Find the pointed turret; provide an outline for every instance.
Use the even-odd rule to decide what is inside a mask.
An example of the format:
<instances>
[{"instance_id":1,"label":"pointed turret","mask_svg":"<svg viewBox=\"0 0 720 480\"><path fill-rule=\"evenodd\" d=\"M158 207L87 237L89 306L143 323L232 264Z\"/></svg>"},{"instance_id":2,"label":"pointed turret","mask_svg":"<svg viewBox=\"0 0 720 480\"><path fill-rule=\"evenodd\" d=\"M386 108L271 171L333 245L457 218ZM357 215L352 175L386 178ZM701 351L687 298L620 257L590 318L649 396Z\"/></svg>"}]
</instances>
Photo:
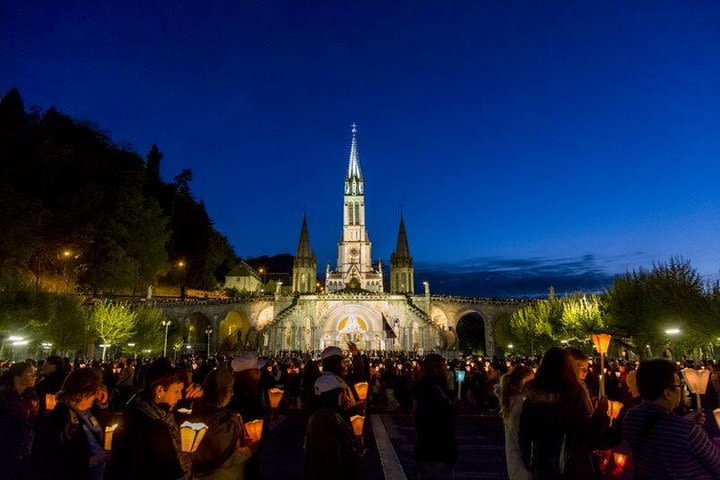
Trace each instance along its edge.
<instances>
[{"instance_id":1,"label":"pointed turret","mask_svg":"<svg viewBox=\"0 0 720 480\"><path fill-rule=\"evenodd\" d=\"M304 214L299 244L296 257L305 258L314 256L310 248L309 234L308 229L307 222L307 218Z\"/></svg>"},{"instance_id":2,"label":"pointed turret","mask_svg":"<svg viewBox=\"0 0 720 480\"><path fill-rule=\"evenodd\" d=\"M401 214L400 223L396 248L391 257L391 293L414 293L414 269L413 260L410 252L404 218Z\"/></svg>"},{"instance_id":3,"label":"pointed turret","mask_svg":"<svg viewBox=\"0 0 720 480\"><path fill-rule=\"evenodd\" d=\"M297 254L294 260L293 273L293 292L302 293L313 293L316 287L317 269L317 259L310 246L309 231L306 217L304 214Z\"/></svg>"},{"instance_id":4,"label":"pointed turret","mask_svg":"<svg viewBox=\"0 0 720 480\"><path fill-rule=\"evenodd\" d=\"M397 243L395 251L395 255L399 257L407 258L411 258L410 253L406 230L404 219L402 215L401 216L399 230L397 239Z\"/></svg>"}]
</instances>

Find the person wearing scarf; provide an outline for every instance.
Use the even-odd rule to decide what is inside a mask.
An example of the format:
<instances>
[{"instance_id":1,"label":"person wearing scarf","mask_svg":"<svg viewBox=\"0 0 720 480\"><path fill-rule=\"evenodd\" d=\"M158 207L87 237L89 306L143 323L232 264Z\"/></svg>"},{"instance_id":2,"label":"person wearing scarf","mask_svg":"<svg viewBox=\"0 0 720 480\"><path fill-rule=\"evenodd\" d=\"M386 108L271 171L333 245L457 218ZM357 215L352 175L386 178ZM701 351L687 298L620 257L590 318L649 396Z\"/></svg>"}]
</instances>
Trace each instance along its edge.
<instances>
[{"instance_id":1,"label":"person wearing scarf","mask_svg":"<svg viewBox=\"0 0 720 480\"><path fill-rule=\"evenodd\" d=\"M191 460L188 454L182 452L180 430L173 414L173 409L182 396L185 382L179 373L166 358L160 358L149 365L145 374L142 391L130 400L123 414L123 421L114 433L111 459L106 479L150 478L157 480L173 480L190 478L191 470Z\"/></svg>"},{"instance_id":2,"label":"person wearing scarf","mask_svg":"<svg viewBox=\"0 0 720 480\"><path fill-rule=\"evenodd\" d=\"M38 470L38 477L44 479L75 479L102 480L105 466L104 437L104 427L91 411L100 393L102 385L102 375L94 368L85 367L74 371L66 378L59 393L57 406L41 420L33 448L33 458Z\"/></svg>"}]
</instances>

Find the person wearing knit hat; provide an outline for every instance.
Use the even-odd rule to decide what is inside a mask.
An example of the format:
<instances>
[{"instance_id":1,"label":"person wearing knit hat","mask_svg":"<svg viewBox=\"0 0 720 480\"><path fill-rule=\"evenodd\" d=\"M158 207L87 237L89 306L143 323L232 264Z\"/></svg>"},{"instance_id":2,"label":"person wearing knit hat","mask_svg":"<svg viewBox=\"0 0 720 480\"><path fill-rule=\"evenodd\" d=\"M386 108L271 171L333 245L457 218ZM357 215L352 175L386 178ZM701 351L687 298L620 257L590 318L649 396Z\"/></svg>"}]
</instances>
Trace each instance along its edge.
<instances>
[{"instance_id":1,"label":"person wearing knit hat","mask_svg":"<svg viewBox=\"0 0 720 480\"><path fill-rule=\"evenodd\" d=\"M323 370L321 377L332 377L340 384L343 390L340 399L342 408L347 418L356 413L364 407L364 403L358 403L352 389L347 384L344 379L347 372L347 368L344 356L342 351L339 347L333 346L329 346L324 349L321 355Z\"/></svg>"},{"instance_id":2,"label":"person wearing knit hat","mask_svg":"<svg viewBox=\"0 0 720 480\"><path fill-rule=\"evenodd\" d=\"M321 375L315 382L314 387L320 408L309 418L305 436L305 478L328 480L341 478L345 480L357 478L358 456L354 447L354 435L352 427L343 414L342 398L347 386L338 376L332 375Z\"/></svg>"},{"instance_id":3,"label":"person wearing knit hat","mask_svg":"<svg viewBox=\"0 0 720 480\"><path fill-rule=\"evenodd\" d=\"M93 415L92 410L102 386L102 377L99 371L89 367L74 370L65 380L57 396L58 404L40 423L33 451L34 462L38 467L39 478L102 478L105 465L104 440L104 425Z\"/></svg>"}]
</instances>

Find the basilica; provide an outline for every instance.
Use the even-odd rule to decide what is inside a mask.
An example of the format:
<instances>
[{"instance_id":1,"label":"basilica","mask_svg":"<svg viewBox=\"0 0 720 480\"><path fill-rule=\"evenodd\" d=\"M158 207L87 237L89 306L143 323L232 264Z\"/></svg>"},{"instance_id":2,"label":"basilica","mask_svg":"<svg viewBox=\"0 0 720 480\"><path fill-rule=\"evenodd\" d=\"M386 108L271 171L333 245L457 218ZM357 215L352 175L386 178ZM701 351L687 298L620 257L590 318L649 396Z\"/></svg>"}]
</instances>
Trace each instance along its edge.
<instances>
[{"instance_id":1,"label":"basilica","mask_svg":"<svg viewBox=\"0 0 720 480\"><path fill-rule=\"evenodd\" d=\"M422 282L423 292L415 292L415 271L404 220L401 215L395 249L391 255L389 272L384 272L382 264L372 262L372 245L366 226L365 180L360 164L357 129L353 124L348 164L342 187L342 233L338 242L336 266L327 266L323 286L318 280L318 261L312 249L307 219L303 218L298 246L292 269L292 280L278 281L274 294L263 290L263 279L247 264L241 262L227 275L225 286L251 293L231 302L188 304L179 303L162 306L171 318L189 318L200 315L211 320L211 330L216 345L230 339L249 349L260 339L259 349L269 353L283 350L318 351L330 345L345 348L351 341L364 351L402 350L407 351L452 350L458 347L457 327L464 321L480 322L485 336L485 353L492 355L495 351L494 324L501 315L509 315L522 305L512 300L472 298L431 295L429 282Z\"/></svg>"}]
</instances>

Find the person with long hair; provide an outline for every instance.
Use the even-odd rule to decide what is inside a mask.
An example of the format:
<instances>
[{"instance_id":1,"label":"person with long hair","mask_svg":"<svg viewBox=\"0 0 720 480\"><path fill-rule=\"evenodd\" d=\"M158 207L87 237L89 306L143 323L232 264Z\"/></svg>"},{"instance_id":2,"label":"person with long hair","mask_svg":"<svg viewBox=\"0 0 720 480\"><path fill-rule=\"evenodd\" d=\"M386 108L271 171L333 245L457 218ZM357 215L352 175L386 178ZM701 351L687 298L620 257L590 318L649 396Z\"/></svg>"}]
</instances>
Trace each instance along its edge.
<instances>
[{"instance_id":1,"label":"person with long hair","mask_svg":"<svg viewBox=\"0 0 720 480\"><path fill-rule=\"evenodd\" d=\"M33 425L37 410L37 406L32 403L37 401L29 395L36 382L36 368L29 362L19 362L11 365L0 380L0 461L3 477L8 480L27 477L29 473L31 447L33 436Z\"/></svg>"},{"instance_id":2,"label":"person with long hair","mask_svg":"<svg viewBox=\"0 0 720 480\"><path fill-rule=\"evenodd\" d=\"M564 349L552 347L544 354L534 379L527 383L525 390L526 397L520 418L519 439L523 459L533 480L578 479L592 479L594 475L589 445L591 428L590 415L586 407L585 395L575 373L569 353Z\"/></svg>"},{"instance_id":3,"label":"person with long hair","mask_svg":"<svg viewBox=\"0 0 720 480\"><path fill-rule=\"evenodd\" d=\"M508 475L511 480L530 480L530 475L523 461L519 441L519 435L520 415L525 397L524 390L525 384L535 376L532 369L524 365L515 365L512 370L501 377L496 389L496 394L499 399L501 416L505 427L505 450Z\"/></svg>"}]
</instances>

